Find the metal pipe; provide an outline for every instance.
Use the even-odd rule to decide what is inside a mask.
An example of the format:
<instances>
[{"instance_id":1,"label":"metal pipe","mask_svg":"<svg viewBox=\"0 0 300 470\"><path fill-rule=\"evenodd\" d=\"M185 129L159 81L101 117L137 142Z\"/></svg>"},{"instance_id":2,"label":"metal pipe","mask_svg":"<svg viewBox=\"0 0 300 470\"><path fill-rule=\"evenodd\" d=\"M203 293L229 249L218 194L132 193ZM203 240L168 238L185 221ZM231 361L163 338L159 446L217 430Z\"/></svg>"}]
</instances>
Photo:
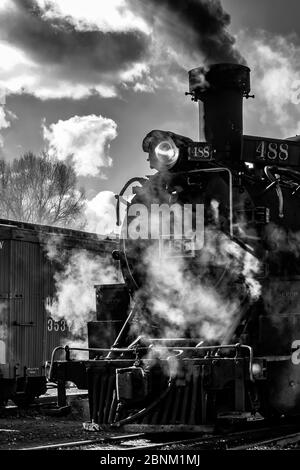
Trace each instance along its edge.
<instances>
[{"instance_id":1,"label":"metal pipe","mask_svg":"<svg viewBox=\"0 0 300 470\"><path fill-rule=\"evenodd\" d=\"M145 335L141 335L137 337L133 342L129 344L128 349L134 348L132 347L134 346L142 339L146 337Z\"/></svg>"},{"instance_id":2,"label":"metal pipe","mask_svg":"<svg viewBox=\"0 0 300 470\"><path fill-rule=\"evenodd\" d=\"M247 347L244 345L240 345L239 343L235 344L222 345L208 346L200 346L201 343L197 343L199 344L195 346L180 346L180 350L206 350L227 349L241 347ZM79 351L108 352L112 352L112 348L83 348L68 346L68 351ZM113 348L113 352L132 352L132 350L128 348L134 344L133 342L131 345L126 348ZM58 350L66 350L65 347L60 346L55 348L52 352L51 361L52 363L54 360L54 356ZM161 349L165 349L169 350L172 349L176 351L179 350L177 346L162 346ZM138 349L150 349L147 347L142 347Z\"/></svg>"},{"instance_id":3,"label":"metal pipe","mask_svg":"<svg viewBox=\"0 0 300 470\"><path fill-rule=\"evenodd\" d=\"M52 351L50 363L48 378L48 380L51 380L51 376L53 367L54 359L57 352L57 351L61 350L65 350L65 348L61 346L58 346Z\"/></svg>"},{"instance_id":4,"label":"metal pipe","mask_svg":"<svg viewBox=\"0 0 300 470\"><path fill-rule=\"evenodd\" d=\"M147 181L147 178L139 177L133 177L125 184L118 195L115 195L116 200L117 198L116 211L116 218L117 220L116 225L119 226L121 225L120 216L120 199L128 188L129 186L135 182L142 184L146 181Z\"/></svg>"},{"instance_id":5,"label":"metal pipe","mask_svg":"<svg viewBox=\"0 0 300 470\"><path fill-rule=\"evenodd\" d=\"M167 389L162 392L158 398L147 407L146 407L132 415L128 417L111 424L110 426L113 427L119 427L123 425L127 424L135 420L135 419L139 419L143 417L154 409L167 395L170 392L171 388L175 382L175 378L173 376L173 378L169 380Z\"/></svg>"},{"instance_id":6,"label":"metal pipe","mask_svg":"<svg viewBox=\"0 0 300 470\"><path fill-rule=\"evenodd\" d=\"M240 348L243 348L248 350L249 352L249 373L250 379L253 383L255 380L253 374L253 357L254 359L253 348L251 346L247 345L240 345Z\"/></svg>"},{"instance_id":7,"label":"metal pipe","mask_svg":"<svg viewBox=\"0 0 300 470\"><path fill-rule=\"evenodd\" d=\"M198 102L199 126L199 142L205 142L205 132L204 115L204 106L202 101L200 99Z\"/></svg>"},{"instance_id":8,"label":"metal pipe","mask_svg":"<svg viewBox=\"0 0 300 470\"><path fill-rule=\"evenodd\" d=\"M282 218L284 217L284 205L283 194L280 185L280 180L278 179L273 175L272 176L271 170L275 170L277 171L276 167L266 166L265 168L264 166L264 171L267 177L271 183L275 184L275 189L278 197L279 203L279 217Z\"/></svg>"},{"instance_id":9,"label":"metal pipe","mask_svg":"<svg viewBox=\"0 0 300 470\"><path fill-rule=\"evenodd\" d=\"M111 348L81 348L73 347L75 348L69 347L69 350L80 351L85 351L104 352L108 352L112 350ZM128 348L114 348L114 351L119 352L129 352ZM62 349L64 349L63 347Z\"/></svg>"},{"instance_id":10,"label":"metal pipe","mask_svg":"<svg viewBox=\"0 0 300 470\"><path fill-rule=\"evenodd\" d=\"M115 348L120 341L128 324L130 321L134 316L138 308L141 304L141 303L140 299L136 299L127 318L124 323L120 331L111 348L113 350L115 350ZM111 351L107 356L107 358L109 358L111 354Z\"/></svg>"},{"instance_id":11,"label":"metal pipe","mask_svg":"<svg viewBox=\"0 0 300 470\"><path fill-rule=\"evenodd\" d=\"M161 346L160 349L169 350L179 351L182 350L212 350L236 348L236 347L241 346L238 344L236 345L227 345L205 346L185 346L181 347L171 346ZM74 348L70 347L69 350L83 351L106 352L133 352L134 350L133 349L123 348L114 348L113 350L110 348ZM137 349L141 349L146 350L150 348L145 346L146 347L135 348ZM60 347L60 349L65 349L62 347Z\"/></svg>"},{"instance_id":12,"label":"metal pipe","mask_svg":"<svg viewBox=\"0 0 300 470\"><path fill-rule=\"evenodd\" d=\"M199 341L199 339L181 338L148 338L144 335L139 335L128 347L129 350L141 340L145 338L146 338L147 342L151 344L151 343L160 342L175 342L184 341L188 343ZM201 341L198 343L199 345L203 343L203 341ZM197 347L197 346L198 345L194 346Z\"/></svg>"}]
</instances>

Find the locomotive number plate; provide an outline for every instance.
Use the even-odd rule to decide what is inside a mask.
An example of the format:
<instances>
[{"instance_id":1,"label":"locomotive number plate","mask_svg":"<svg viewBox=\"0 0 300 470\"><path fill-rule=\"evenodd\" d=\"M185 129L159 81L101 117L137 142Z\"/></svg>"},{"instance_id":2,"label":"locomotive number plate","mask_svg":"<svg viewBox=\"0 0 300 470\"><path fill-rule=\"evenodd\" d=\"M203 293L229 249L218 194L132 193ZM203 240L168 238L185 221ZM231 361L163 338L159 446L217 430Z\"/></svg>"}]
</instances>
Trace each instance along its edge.
<instances>
[{"instance_id":1,"label":"locomotive number plate","mask_svg":"<svg viewBox=\"0 0 300 470\"><path fill-rule=\"evenodd\" d=\"M300 166L300 142L277 139L263 138L251 136L244 136L243 141L243 147L242 160L251 163L262 163L266 165L275 165L282 166L286 165L291 166Z\"/></svg>"},{"instance_id":2,"label":"locomotive number plate","mask_svg":"<svg viewBox=\"0 0 300 470\"><path fill-rule=\"evenodd\" d=\"M194 143L188 145L188 160L191 161L209 161L213 160L213 150L211 145L207 143L203 142L194 142Z\"/></svg>"},{"instance_id":3,"label":"locomotive number plate","mask_svg":"<svg viewBox=\"0 0 300 470\"><path fill-rule=\"evenodd\" d=\"M267 142L263 140L257 142L256 149L256 160L261 161L274 161L274 159L277 163L279 159L279 161L283 162L289 159L289 147L288 143L284 142Z\"/></svg>"}]
</instances>

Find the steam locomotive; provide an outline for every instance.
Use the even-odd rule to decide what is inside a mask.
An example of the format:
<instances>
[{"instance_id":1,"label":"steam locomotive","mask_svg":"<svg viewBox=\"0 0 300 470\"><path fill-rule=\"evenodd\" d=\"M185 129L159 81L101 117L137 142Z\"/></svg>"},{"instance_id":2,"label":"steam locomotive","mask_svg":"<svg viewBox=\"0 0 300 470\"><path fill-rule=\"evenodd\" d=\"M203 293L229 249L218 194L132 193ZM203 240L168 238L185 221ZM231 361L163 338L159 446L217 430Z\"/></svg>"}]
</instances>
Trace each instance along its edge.
<instances>
[{"instance_id":1,"label":"steam locomotive","mask_svg":"<svg viewBox=\"0 0 300 470\"><path fill-rule=\"evenodd\" d=\"M150 167L158 170L152 176L130 180L118 196L117 213L121 207L125 192L133 185L133 196L126 204L126 215L122 227L118 249L112 255L120 261L125 284L96 286L97 319L88 324L89 359L84 361L72 360L72 348L66 348L66 361L56 361L54 352L51 367L51 378L58 381L61 403L65 400L63 389L64 381L71 380L81 387L88 386L91 420L97 426L177 430L207 430L223 419L248 421L271 416L294 415L300 413L300 312L299 308L300 280L299 247L300 139L296 137L284 140L243 135L243 98L250 99L250 69L242 64L213 64L209 69L197 68L189 72L189 94L199 105L205 140L197 142L169 131L154 130L145 137L142 148L149 156ZM171 207L167 225L163 211ZM184 216L175 219L178 207Z\"/></svg>"}]
</instances>

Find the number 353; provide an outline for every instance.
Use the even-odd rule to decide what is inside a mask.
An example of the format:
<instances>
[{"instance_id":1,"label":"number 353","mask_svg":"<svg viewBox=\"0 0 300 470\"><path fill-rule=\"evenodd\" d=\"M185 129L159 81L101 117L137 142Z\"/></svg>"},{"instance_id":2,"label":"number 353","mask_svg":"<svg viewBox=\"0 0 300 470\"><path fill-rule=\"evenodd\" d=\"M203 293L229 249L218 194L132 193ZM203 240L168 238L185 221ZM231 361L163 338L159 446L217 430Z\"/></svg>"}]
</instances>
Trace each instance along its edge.
<instances>
[{"instance_id":1,"label":"number 353","mask_svg":"<svg viewBox=\"0 0 300 470\"><path fill-rule=\"evenodd\" d=\"M66 331L67 327L67 324L65 320L56 321L51 318L48 318L47 323L47 328L49 332L54 331Z\"/></svg>"}]
</instances>

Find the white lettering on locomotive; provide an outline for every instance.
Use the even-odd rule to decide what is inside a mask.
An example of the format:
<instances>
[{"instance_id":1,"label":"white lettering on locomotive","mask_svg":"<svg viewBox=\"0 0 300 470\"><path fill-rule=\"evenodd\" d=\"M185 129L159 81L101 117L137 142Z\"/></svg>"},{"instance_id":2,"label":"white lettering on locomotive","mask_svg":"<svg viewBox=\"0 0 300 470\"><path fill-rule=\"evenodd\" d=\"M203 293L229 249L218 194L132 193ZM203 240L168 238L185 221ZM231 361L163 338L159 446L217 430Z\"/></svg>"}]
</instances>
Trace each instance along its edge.
<instances>
[{"instance_id":1,"label":"white lettering on locomotive","mask_svg":"<svg viewBox=\"0 0 300 470\"><path fill-rule=\"evenodd\" d=\"M279 144L280 143L272 142L260 141L256 149L256 155L257 159L264 161L268 161L273 162L277 160L282 161L288 160L289 156L289 147L287 143L283 143Z\"/></svg>"},{"instance_id":2,"label":"white lettering on locomotive","mask_svg":"<svg viewBox=\"0 0 300 470\"><path fill-rule=\"evenodd\" d=\"M293 364L295 365L299 365L300 363L300 340L295 340L292 344L292 350L295 350L292 352L291 359Z\"/></svg>"}]
</instances>

